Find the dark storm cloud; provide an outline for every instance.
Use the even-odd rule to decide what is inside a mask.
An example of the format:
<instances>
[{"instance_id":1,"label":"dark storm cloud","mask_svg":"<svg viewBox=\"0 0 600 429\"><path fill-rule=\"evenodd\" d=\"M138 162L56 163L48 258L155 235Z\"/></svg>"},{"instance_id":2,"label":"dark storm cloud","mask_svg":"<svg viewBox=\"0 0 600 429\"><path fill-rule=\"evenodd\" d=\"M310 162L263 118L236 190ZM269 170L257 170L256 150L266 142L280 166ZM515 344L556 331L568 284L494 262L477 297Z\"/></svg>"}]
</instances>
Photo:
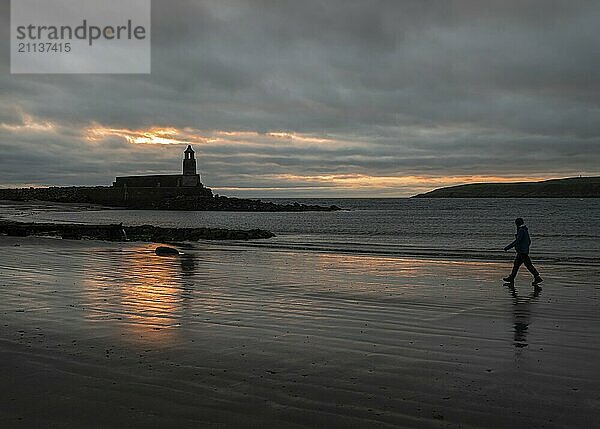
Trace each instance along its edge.
<instances>
[{"instance_id":1,"label":"dark storm cloud","mask_svg":"<svg viewBox=\"0 0 600 429\"><path fill-rule=\"evenodd\" d=\"M372 176L431 175L556 176L599 172L600 150L600 46L597 32L600 4L587 1L333 1L153 1L152 43L152 74L147 76L49 75L10 75L8 58L8 2L2 2L0 105L0 183L109 183L113 174L165 172L178 168L180 147L133 145L117 135L90 145L83 131L94 124L109 128L142 129L153 126L214 130L267 132L279 130L339 141L347 144L285 144L258 134L251 146L237 140L217 145L196 145L205 177L216 187L321 186L313 182L274 179L272 175L311 176L354 173ZM56 126L50 134L25 124L23 115ZM25 169L14 166L19 162L32 167Z\"/></svg>"}]
</instances>

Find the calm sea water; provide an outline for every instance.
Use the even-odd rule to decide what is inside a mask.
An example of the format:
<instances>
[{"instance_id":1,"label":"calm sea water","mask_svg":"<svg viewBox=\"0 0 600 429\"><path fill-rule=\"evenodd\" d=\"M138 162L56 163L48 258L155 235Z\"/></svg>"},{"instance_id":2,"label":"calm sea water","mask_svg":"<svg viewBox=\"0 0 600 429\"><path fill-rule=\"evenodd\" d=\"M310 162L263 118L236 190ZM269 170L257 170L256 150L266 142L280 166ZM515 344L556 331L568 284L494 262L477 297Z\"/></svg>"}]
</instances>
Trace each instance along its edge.
<instances>
[{"instance_id":1,"label":"calm sea water","mask_svg":"<svg viewBox=\"0 0 600 429\"><path fill-rule=\"evenodd\" d=\"M127 225L148 224L175 227L189 227L258 228L271 230L278 236L268 240L237 244L247 246L258 246L276 249L305 249L398 255L422 255L461 258L497 259L507 257L501 249L514 238L515 228L513 222L515 217L524 217L533 241L531 252L533 258L569 263L600 264L600 199L310 199L294 200L272 199L276 202L300 201L304 203L328 205L335 204L346 210L337 212L271 213L147 211L121 210L84 210L49 204L40 205L5 203L0 204L0 216L23 221L47 221L89 223L123 223Z\"/></svg>"}]
</instances>

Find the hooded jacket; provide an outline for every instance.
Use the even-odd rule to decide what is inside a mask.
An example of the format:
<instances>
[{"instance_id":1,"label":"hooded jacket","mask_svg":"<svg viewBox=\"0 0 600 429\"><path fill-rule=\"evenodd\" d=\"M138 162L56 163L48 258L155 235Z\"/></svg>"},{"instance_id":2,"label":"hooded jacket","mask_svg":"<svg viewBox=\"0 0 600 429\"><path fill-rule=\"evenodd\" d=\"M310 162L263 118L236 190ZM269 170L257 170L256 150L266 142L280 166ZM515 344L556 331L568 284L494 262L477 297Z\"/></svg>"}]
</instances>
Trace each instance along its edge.
<instances>
[{"instance_id":1,"label":"hooded jacket","mask_svg":"<svg viewBox=\"0 0 600 429\"><path fill-rule=\"evenodd\" d=\"M505 247L505 250L508 250L514 247L517 253L529 254L530 243L531 245L531 240L529 235L527 226L522 225L517 228L517 234L515 234L515 239L512 243Z\"/></svg>"}]
</instances>

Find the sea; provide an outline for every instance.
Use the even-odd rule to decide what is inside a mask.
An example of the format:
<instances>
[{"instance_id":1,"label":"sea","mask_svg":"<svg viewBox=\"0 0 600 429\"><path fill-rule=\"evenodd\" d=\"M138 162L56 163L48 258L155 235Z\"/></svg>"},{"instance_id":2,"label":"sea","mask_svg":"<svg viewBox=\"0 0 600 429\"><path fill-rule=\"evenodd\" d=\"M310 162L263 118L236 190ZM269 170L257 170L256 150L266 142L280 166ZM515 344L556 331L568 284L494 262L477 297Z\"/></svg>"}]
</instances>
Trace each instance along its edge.
<instances>
[{"instance_id":1,"label":"sea","mask_svg":"<svg viewBox=\"0 0 600 429\"><path fill-rule=\"evenodd\" d=\"M72 204L0 202L0 218L29 222L57 222L98 224L121 223L125 226L146 224L168 227L201 227L247 229L259 228L272 231L277 236L272 239L230 243L242 247L260 247L275 251L298 250L401 256L420 256L433 258L499 260L508 258L502 248L514 239L516 217L524 217L532 239L531 256L533 261L600 266L600 199L434 199L388 198L384 199L262 199L279 203L299 202L304 204L337 205L344 210L332 212L245 212L169 211L112 209ZM205 246L211 243L198 242L194 246Z\"/></svg>"},{"instance_id":2,"label":"sea","mask_svg":"<svg viewBox=\"0 0 600 429\"><path fill-rule=\"evenodd\" d=\"M0 217L23 221L137 225L146 224L179 227L264 228L277 235L264 240L173 243L183 253L177 258L155 256L156 243L112 243L99 241L0 237L0 362L5 371L0 399L0 427L76 426L117 427L355 427L384 428L399 427L600 428L600 312L600 199L317 199L298 202L343 207L337 212L269 213L117 210L78 204L0 202ZM545 280L541 289L531 287L531 275L523 268L512 288L500 280L509 272L514 253L502 251L515 235L514 218L524 217L532 237L531 257Z\"/></svg>"}]
</instances>

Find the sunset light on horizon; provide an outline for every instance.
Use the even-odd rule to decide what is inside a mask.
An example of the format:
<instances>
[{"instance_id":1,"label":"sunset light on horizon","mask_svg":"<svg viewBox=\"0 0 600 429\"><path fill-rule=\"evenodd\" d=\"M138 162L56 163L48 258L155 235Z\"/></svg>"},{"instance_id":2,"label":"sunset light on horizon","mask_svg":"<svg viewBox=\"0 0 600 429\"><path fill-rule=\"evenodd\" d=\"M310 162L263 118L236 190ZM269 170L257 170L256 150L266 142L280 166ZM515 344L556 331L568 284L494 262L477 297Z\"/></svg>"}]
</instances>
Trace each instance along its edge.
<instances>
[{"instance_id":1,"label":"sunset light on horizon","mask_svg":"<svg viewBox=\"0 0 600 429\"><path fill-rule=\"evenodd\" d=\"M533 17L538 13L518 13L505 5L461 2L431 8L388 3L370 9L360 3L350 8L333 0L314 9L283 3L266 8L237 3L202 2L153 5L151 74L4 75L4 102L0 111L1 187L108 185L116 175L176 174L182 149L191 144L198 153L198 169L209 188L243 197L405 197L444 186L483 182L500 183L600 175L598 112L588 83L577 76L592 76L596 40L578 29L587 27L590 17L571 5L572 13L553 12L565 20L560 28ZM529 11L531 7L515 3L516 10ZM173 32L173 22L186 33ZM336 16L335 25L325 17Z\"/></svg>"}]
</instances>

